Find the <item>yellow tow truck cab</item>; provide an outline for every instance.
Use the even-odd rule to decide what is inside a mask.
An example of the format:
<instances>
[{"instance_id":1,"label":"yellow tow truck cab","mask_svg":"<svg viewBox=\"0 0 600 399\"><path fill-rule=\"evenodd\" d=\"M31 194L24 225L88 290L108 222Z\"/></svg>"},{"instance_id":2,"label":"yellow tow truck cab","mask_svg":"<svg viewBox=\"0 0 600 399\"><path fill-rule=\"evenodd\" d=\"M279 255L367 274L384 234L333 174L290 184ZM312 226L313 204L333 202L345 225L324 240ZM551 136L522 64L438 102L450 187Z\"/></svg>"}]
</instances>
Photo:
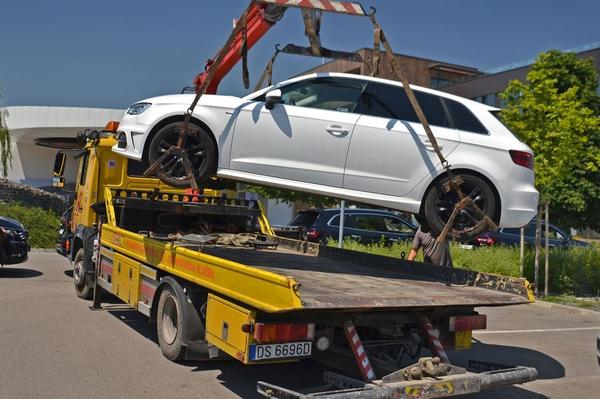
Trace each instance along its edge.
<instances>
[{"instance_id":1,"label":"yellow tow truck cab","mask_svg":"<svg viewBox=\"0 0 600 399\"><path fill-rule=\"evenodd\" d=\"M70 228L72 234L66 255L73 262L75 290L78 296L93 300L93 308L101 309L102 293L110 293L147 316L156 326L158 342L164 355L170 360L232 358L246 364L296 361L310 357L338 368L343 366L366 381L392 373L415 361L425 351L448 361L443 348L470 348L472 330L485 328L487 318L474 310L479 306L499 306L527 303L533 300L526 280L453 269L339 249L275 236L258 201L246 198L235 191L204 189L194 191L169 187L154 178L143 177L145 166L114 153L116 126L107 126L107 130L88 135L85 146L76 154L79 164ZM57 155L54 177L57 186L63 185L64 152ZM259 384L259 389L275 393L276 387ZM461 392L474 392L468 383ZM518 377L523 380L532 376L526 373ZM422 383L411 382L408 386L417 387ZM448 370L436 376L443 379Z\"/></svg>"}]
</instances>

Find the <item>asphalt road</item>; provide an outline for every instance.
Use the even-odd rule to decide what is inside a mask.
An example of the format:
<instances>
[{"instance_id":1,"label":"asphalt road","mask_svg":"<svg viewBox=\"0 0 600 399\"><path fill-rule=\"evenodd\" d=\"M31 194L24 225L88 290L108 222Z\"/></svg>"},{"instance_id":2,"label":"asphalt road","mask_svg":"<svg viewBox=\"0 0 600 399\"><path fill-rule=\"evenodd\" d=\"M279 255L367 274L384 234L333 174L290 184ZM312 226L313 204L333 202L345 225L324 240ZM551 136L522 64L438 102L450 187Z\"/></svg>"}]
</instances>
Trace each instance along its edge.
<instances>
[{"instance_id":1,"label":"asphalt road","mask_svg":"<svg viewBox=\"0 0 600 399\"><path fill-rule=\"evenodd\" d=\"M28 263L0 269L0 398L245 398L257 398L255 387L256 380L265 380L295 389L317 385L321 382L322 367L310 361L284 365L245 366L233 361L175 364L162 357L154 334L144 317L114 301L105 305L106 310L95 312L88 309L89 303L78 299L74 293L67 260L53 253L31 253ZM538 368L540 376L538 381L517 387L497 389L470 396L464 399L522 398L527 399L554 398L600 398L600 369L595 358L595 338L600 330L600 314L535 304L500 308L481 308L480 312L488 314L488 330L474 334L473 350L449 353L451 360L460 365L472 359L509 365L524 365Z\"/></svg>"}]
</instances>

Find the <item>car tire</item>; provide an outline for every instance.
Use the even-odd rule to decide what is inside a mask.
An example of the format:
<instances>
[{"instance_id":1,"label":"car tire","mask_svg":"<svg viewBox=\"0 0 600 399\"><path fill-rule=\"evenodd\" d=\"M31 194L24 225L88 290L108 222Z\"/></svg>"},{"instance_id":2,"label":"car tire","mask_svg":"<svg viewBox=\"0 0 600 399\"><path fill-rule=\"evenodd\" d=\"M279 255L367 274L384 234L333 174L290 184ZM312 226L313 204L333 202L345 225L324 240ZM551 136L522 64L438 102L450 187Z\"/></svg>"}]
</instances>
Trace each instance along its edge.
<instances>
[{"instance_id":1,"label":"car tire","mask_svg":"<svg viewBox=\"0 0 600 399\"><path fill-rule=\"evenodd\" d=\"M218 153L211 134L208 130L193 123L189 123L190 131L186 137L183 147L191 163L196 183L202 187L216 172ZM183 122L174 122L164 126L153 135L148 148L147 159L148 166L152 165L172 146L176 145L179 137L179 129ZM182 159L171 154L161 164L157 175L161 181L173 187L186 188L191 186L191 182L185 171Z\"/></svg>"},{"instance_id":2,"label":"car tire","mask_svg":"<svg viewBox=\"0 0 600 399\"><path fill-rule=\"evenodd\" d=\"M85 253L83 248L80 248L77 253L73 262L73 277L75 289L77 296L82 299L91 300L93 296L94 287L90 285L87 277L86 279L86 272L84 263L84 259Z\"/></svg>"},{"instance_id":3,"label":"car tire","mask_svg":"<svg viewBox=\"0 0 600 399\"><path fill-rule=\"evenodd\" d=\"M437 236L441 233L453 210L455 204L459 201L456 193L452 190L446 193L442 187L450 179L444 178L434 183L428 191L424 200L423 213L429 227L433 235ZM488 182L481 178L472 174L461 173L460 176L464 182L461 185L461 189L465 195L472 197L474 201L487 216L496 223L499 219L499 215L496 197L494 191ZM458 217L452 231L453 234L448 237L455 236L460 241L467 241L489 230L489 226L483 223L476 227L476 219L479 220L473 210L466 207Z\"/></svg>"}]
</instances>

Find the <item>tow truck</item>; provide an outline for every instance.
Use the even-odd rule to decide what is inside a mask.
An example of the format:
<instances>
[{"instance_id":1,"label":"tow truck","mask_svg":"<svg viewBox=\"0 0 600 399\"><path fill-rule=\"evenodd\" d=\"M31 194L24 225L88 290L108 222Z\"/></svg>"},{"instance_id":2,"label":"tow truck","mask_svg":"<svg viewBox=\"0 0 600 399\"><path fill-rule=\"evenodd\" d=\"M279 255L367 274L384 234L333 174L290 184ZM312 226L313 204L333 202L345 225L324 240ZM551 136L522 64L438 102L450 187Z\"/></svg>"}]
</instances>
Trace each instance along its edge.
<instances>
[{"instance_id":1,"label":"tow truck","mask_svg":"<svg viewBox=\"0 0 600 399\"><path fill-rule=\"evenodd\" d=\"M537 372L533 367L514 367L477 373L452 365L445 349L469 349L473 330L486 328L486 316L475 311L476 307L526 304L534 300L527 280L431 265L328 247L275 235L258 201L246 198L223 182L214 179L201 187L194 183L191 169L188 178L191 188L171 186L161 175L160 161L149 167L110 151L118 142L118 123L109 122L103 131L88 131L80 137L79 164L70 230L72 234L65 246L65 255L73 263L75 291L79 297L93 300L91 309L102 310L102 294L110 293L155 323L160 350L170 360L234 359L247 365L296 362L311 358L344 373L329 371L324 374L326 385L317 392L303 393L261 381L257 382L257 391L267 397L283 399L442 398L536 380ZM237 23L227 43L196 80L196 95L191 110L203 93L215 91L219 81L240 59L245 61L247 50L282 16L286 6L300 6L311 47L285 46L294 52L333 57L350 55L321 48L318 36L321 11L339 11L354 15L367 15L358 4L328 0L254 0ZM58 152L55 164L53 186L64 186L65 151ZM389 55L391 49L372 13L376 45L382 44ZM189 111L180 130L180 144L188 131ZM259 82L270 80L274 57ZM427 129L428 125L417 103L413 105ZM458 178L449 188L461 192ZM181 152L178 145L168 151Z\"/></svg>"},{"instance_id":2,"label":"tow truck","mask_svg":"<svg viewBox=\"0 0 600 399\"><path fill-rule=\"evenodd\" d=\"M260 381L256 385L259 393L271 398L440 398L534 380L538 374L534 368L521 367L477 373L452 365L445 350L452 348L469 349L473 330L486 328L486 316L474 310L480 306L501 306L531 303L534 299L526 280L425 264L329 247L274 235L259 201L247 199L234 190L206 188L198 191L167 186L156 178L142 177L144 166L110 151L117 140L115 123L109 123L105 130L87 132L84 147L76 152L79 164L71 224L72 235L65 254L73 264L76 295L93 300L91 309L102 309L102 295L111 294L148 317L149 322L155 324L161 352L170 360L234 359L247 365L299 361L310 358L343 372L328 371L324 376L328 388L317 393L305 394ZM66 151L57 152L52 185L63 186Z\"/></svg>"}]
</instances>

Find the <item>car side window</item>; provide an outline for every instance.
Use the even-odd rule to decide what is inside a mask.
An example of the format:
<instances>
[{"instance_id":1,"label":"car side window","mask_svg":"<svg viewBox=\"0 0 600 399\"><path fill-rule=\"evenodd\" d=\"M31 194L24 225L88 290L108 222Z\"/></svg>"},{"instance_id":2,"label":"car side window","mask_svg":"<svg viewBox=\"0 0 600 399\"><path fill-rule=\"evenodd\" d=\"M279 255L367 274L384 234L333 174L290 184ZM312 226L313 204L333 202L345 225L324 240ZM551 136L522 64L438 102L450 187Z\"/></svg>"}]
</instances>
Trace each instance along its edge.
<instances>
[{"instance_id":1,"label":"car side window","mask_svg":"<svg viewBox=\"0 0 600 399\"><path fill-rule=\"evenodd\" d=\"M403 88L402 87L370 82L364 91L356 111L358 113L373 116L419 123L419 120ZM451 122L441 98L432 94L415 91L415 95L428 121L431 125L445 127L451 127Z\"/></svg>"},{"instance_id":2,"label":"car side window","mask_svg":"<svg viewBox=\"0 0 600 399\"><path fill-rule=\"evenodd\" d=\"M396 233L413 233L416 231L405 223L399 219L391 217L384 217L385 226L387 232Z\"/></svg>"},{"instance_id":3,"label":"car side window","mask_svg":"<svg viewBox=\"0 0 600 399\"><path fill-rule=\"evenodd\" d=\"M282 103L288 105L329 110L343 112L354 112L361 94L367 82L354 79L346 79L330 77L321 77L313 79L297 82L281 87L282 97Z\"/></svg>"},{"instance_id":4,"label":"car side window","mask_svg":"<svg viewBox=\"0 0 600 399\"><path fill-rule=\"evenodd\" d=\"M352 228L357 229L371 231L383 232L387 232L386 224L384 220L384 217L376 215L364 215L358 214L356 215L350 215L346 220L346 224L348 228Z\"/></svg>"},{"instance_id":5,"label":"car side window","mask_svg":"<svg viewBox=\"0 0 600 399\"><path fill-rule=\"evenodd\" d=\"M445 98L443 100L449 112L454 128L464 131L482 134L488 134L488 132L482 124L466 106L456 101Z\"/></svg>"}]
</instances>

